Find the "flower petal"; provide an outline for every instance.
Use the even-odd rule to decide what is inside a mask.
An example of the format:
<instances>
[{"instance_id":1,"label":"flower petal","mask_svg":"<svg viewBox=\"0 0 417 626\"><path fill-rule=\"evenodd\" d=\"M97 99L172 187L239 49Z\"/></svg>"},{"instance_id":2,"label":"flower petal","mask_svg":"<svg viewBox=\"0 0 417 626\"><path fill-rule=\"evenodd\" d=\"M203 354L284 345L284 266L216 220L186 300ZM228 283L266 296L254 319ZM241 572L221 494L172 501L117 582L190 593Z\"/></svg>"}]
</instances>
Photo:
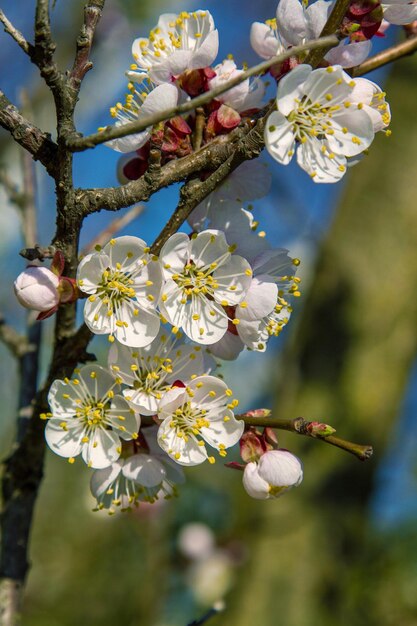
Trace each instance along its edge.
<instances>
[{"instance_id":1,"label":"flower petal","mask_svg":"<svg viewBox=\"0 0 417 626\"><path fill-rule=\"evenodd\" d=\"M101 430L95 430L88 443L82 443L82 458L88 466L97 469L105 468L110 465L120 457L121 451L121 446L118 434L112 431L100 429Z\"/></svg>"},{"instance_id":2,"label":"flower petal","mask_svg":"<svg viewBox=\"0 0 417 626\"><path fill-rule=\"evenodd\" d=\"M268 315L274 308L277 302L278 288L272 277L265 275L260 275L253 278L251 285L245 296L245 307L238 305L236 309L236 317L240 319L251 320L258 320Z\"/></svg>"},{"instance_id":3,"label":"flower petal","mask_svg":"<svg viewBox=\"0 0 417 626\"><path fill-rule=\"evenodd\" d=\"M292 129L292 125L280 111L274 111L268 118L265 130L265 144L268 151L271 156L280 163L285 165L290 162L295 150L295 136Z\"/></svg>"}]
</instances>

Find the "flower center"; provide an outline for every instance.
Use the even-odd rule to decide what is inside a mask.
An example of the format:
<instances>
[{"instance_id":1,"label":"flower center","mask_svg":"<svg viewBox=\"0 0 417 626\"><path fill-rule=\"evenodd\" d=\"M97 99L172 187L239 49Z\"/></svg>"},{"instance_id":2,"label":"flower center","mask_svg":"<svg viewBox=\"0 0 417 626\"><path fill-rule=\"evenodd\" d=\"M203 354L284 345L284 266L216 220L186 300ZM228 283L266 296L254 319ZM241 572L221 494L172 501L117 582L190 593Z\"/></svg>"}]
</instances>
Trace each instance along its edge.
<instances>
[{"instance_id":1,"label":"flower center","mask_svg":"<svg viewBox=\"0 0 417 626\"><path fill-rule=\"evenodd\" d=\"M107 304L113 303L116 305L121 303L121 302L135 298L136 294L134 290L131 286L134 282L131 277L131 275L117 269L116 270L106 269L102 275L102 280L99 284L97 295L106 303L106 299L108 300Z\"/></svg>"},{"instance_id":2,"label":"flower center","mask_svg":"<svg viewBox=\"0 0 417 626\"><path fill-rule=\"evenodd\" d=\"M76 417L79 418L87 427L105 426L107 409L108 409L108 403L96 402L89 404L82 404L76 411Z\"/></svg>"},{"instance_id":3,"label":"flower center","mask_svg":"<svg viewBox=\"0 0 417 626\"><path fill-rule=\"evenodd\" d=\"M201 268L197 268L194 263L190 262L185 266L182 274L176 274L172 276L173 279L182 290L187 299L191 299L191 295L202 295L212 299L214 292L219 286L212 274L217 267L217 263L212 263L204 272Z\"/></svg>"},{"instance_id":4,"label":"flower center","mask_svg":"<svg viewBox=\"0 0 417 626\"><path fill-rule=\"evenodd\" d=\"M187 441L189 436L195 439L197 435L200 435L202 427L209 427L210 423L206 418L207 410L191 406L191 402L188 401L180 407L176 409L171 418L170 427L176 429L176 436L181 438L182 437Z\"/></svg>"}]
</instances>

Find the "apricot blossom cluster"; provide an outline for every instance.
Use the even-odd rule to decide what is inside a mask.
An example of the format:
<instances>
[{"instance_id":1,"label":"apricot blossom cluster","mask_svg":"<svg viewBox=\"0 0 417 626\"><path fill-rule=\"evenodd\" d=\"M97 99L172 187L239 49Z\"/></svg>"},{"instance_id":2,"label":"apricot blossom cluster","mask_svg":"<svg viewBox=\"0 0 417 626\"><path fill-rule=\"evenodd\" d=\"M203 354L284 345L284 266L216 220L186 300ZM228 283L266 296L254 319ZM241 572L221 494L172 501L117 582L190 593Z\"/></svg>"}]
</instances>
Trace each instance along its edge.
<instances>
[{"instance_id":1,"label":"apricot blossom cluster","mask_svg":"<svg viewBox=\"0 0 417 626\"><path fill-rule=\"evenodd\" d=\"M293 299L300 295L299 260L268 242L247 204L269 193L270 176L264 164L245 161L187 217L191 233L173 232L156 256L143 239L128 235L115 238L84 257L79 264L75 282L63 276L62 258L56 259L50 269L29 267L14 283L19 302L46 317L63 303L84 297L84 321L93 334L107 336L110 344L107 367L89 364L75 371L73 378L53 382L48 397L50 412L41 415L47 421L45 435L49 448L72 463L79 455L92 470L91 489L99 509L116 510L174 495L184 477L180 466L191 466L226 458L229 449L240 441L243 464L232 462L226 465L243 470L243 484L248 494L257 499L275 498L302 481L302 463L288 451L280 449L272 430L245 429L244 421L235 412L239 403L224 380L216 374L217 359L235 360L243 350L265 351L270 338L279 335L291 317ZM133 62L127 72L127 95L109 110L117 128L159 112L167 112L167 121L106 143L111 148L123 154L117 170L122 184L142 177L148 168L151 149L156 148L162 163L188 155L220 135L228 134L243 121L261 114L266 85L261 77L246 78L186 116L173 117L170 111L179 104L245 75L231 57L217 64L218 33L209 10L162 15L148 37L137 38L132 45ZM360 64L370 52L370 38L381 29L382 17L398 25L416 18L415 3L398 0L386 4L352 2L343 22L341 43L326 54L319 68L311 68L305 55L294 55L285 62L271 66L270 75L278 82L275 104L266 108L265 145L272 159L285 166L293 159L318 183L337 182L370 146L377 132L389 133L390 109L379 86L364 78L351 78L343 69ZM250 36L252 47L265 60L319 36L333 8L333 1L321 0L311 4L294 0L279 0L275 19L253 23Z\"/></svg>"}]
</instances>

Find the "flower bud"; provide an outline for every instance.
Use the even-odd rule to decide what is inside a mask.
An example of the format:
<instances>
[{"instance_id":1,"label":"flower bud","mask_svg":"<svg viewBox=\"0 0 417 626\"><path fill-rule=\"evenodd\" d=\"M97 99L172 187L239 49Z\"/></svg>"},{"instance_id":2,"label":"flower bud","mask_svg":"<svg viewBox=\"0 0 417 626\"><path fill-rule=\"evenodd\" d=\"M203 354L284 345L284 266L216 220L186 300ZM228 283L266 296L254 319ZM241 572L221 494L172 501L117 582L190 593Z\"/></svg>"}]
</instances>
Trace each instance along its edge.
<instances>
[{"instance_id":1,"label":"flower bud","mask_svg":"<svg viewBox=\"0 0 417 626\"><path fill-rule=\"evenodd\" d=\"M36 266L29 266L17 277L14 283L14 288L16 296L20 304L26 308L42 312L47 311L57 306L60 298L58 288L60 280L57 275L47 268Z\"/></svg>"},{"instance_id":2,"label":"flower bud","mask_svg":"<svg viewBox=\"0 0 417 626\"><path fill-rule=\"evenodd\" d=\"M247 493L252 497L256 499L263 499L276 498L293 487L298 486L301 482L303 477L303 473L301 461L294 455L285 450L271 450L262 455L258 462L252 462L247 464L244 471L243 480L243 485Z\"/></svg>"}]
</instances>

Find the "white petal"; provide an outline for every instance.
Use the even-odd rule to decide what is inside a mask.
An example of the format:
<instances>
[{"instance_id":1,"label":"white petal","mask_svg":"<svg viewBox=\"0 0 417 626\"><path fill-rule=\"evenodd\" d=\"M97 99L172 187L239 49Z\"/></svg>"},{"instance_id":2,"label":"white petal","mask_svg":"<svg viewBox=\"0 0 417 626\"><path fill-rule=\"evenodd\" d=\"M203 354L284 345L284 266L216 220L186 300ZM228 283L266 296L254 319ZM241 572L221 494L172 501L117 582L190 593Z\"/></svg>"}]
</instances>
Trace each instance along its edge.
<instances>
[{"instance_id":1,"label":"white petal","mask_svg":"<svg viewBox=\"0 0 417 626\"><path fill-rule=\"evenodd\" d=\"M329 102L326 98L330 93L333 99L332 102L337 101L342 101L350 96L352 92L352 88L351 84L352 80L350 76L344 72L340 66L334 66L327 68L320 68L313 71L303 85L304 92L312 103L320 103L327 107L329 106Z\"/></svg>"},{"instance_id":2,"label":"white petal","mask_svg":"<svg viewBox=\"0 0 417 626\"><path fill-rule=\"evenodd\" d=\"M252 282L252 270L248 261L238 255L232 255L229 260L213 272L213 277L218 285L214 293L215 300L220 303L226 300L228 305L234 305L240 303L245 296Z\"/></svg>"},{"instance_id":3,"label":"white petal","mask_svg":"<svg viewBox=\"0 0 417 626\"><path fill-rule=\"evenodd\" d=\"M183 292L173 280L167 280L162 290L161 299L159 305L162 316L167 319L169 323L180 328L182 327L191 305L189 301L185 303L181 302L184 298Z\"/></svg>"},{"instance_id":4,"label":"white petal","mask_svg":"<svg viewBox=\"0 0 417 626\"><path fill-rule=\"evenodd\" d=\"M55 418L65 418L72 417L75 413L77 406L75 399L79 397L73 387L61 380L55 380L52 384L48 394L48 403ZM70 396L67 398L63 396Z\"/></svg>"},{"instance_id":5,"label":"white petal","mask_svg":"<svg viewBox=\"0 0 417 626\"><path fill-rule=\"evenodd\" d=\"M283 115L287 116L294 109L296 104L295 100L300 99L304 94L303 87L305 82L311 74L312 70L311 66L305 64L301 64L293 69L280 80L278 84L277 99L277 103L278 109Z\"/></svg>"},{"instance_id":6,"label":"white petal","mask_svg":"<svg viewBox=\"0 0 417 626\"><path fill-rule=\"evenodd\" d=\"M364 151L372 143L374 136L373 122L369 115L363 110L357 110L352 112L348 111L334 116L333 127L335 133L327 137L328 144L332 151L347 156L354 156ZM342 128L348 129L346 133L343 133Z\"/></svg>"},{"instance_id":7,"label":"white petal","mask_svg":"<svg viewBox=\"0 0 417 626\"><path fill-rule=\"evenodd\" d=\"M175 410L184 404L189 399L187 394L185 388L181 387L174 387L166 392L163 396L159 404L158 415L160 419L164 419L168 416L171 416Z\"/></svg>"},{"instance_id":8,"label":"white petal","mask_svg":"<svg viewBox=\"0 0 417 626\"><path fill-rule=\"evenodd\" d=\"M108 334L112 332L114 323L113 319L107 316L108 309L108 305L103 303L102 298L96 298L94 301L86 300L84 306L84 320L89 329L95 334Z\"/></svg>"},{"instance_id":9,"label":"white petal","mask_svg":"<svg viewBox=\"0 0 417 626\"><path fill-rule=\"evenodd\" d=\"M150 131L146 128L144 131L110 140L104 143L106 146L118 152L125 153L133 152L143 146L150 138ZM127 124L133 120L124 119L116 121L115 128L119 128Z\"/></svg>"},{"instance_id":10,"label":"white petal","mask_svg":"<svg viewBox=\"0 0 417 626\"><path fill-rule=\"evenodd\" d=\"M177 437L174 429L170 427L171 418L169 417L162 422L159 428L158 435L158 442L162 449L178 464L188 466L192 466L200 464L207 459L207 453L205 447L198 445L194 439L190 437L187 442L182 438Z\"/></svg>"},{"instance_id":11,"label":"white petal","mask_svg":"<svg viewBox=\"0 0 417 626\"><path fill-rule=\"evenodd\" d=\"M357 42L346 44L341 43L336 47L332 49L325 55L325 59L329 62L330 65L339 65L346 68L350 68L360 64L369 56L371 50L372 44L370 40L359 42Z\"/></svg>"},{"instance_id":12,"label":"white petal","mask_svg":"<svg viewBox=\"0 0 417 626\"><path fill-rule=\"evenodd\" d=\"M194 394L192 400L195 404L213 410L217 407L224 407L228 400L228 396L226 395L227 387L226 383L220 379L214 376L204 375L197 378L190 382L189 386L193 391ZM215 418L220 420L220 417Z\"/></svg>"},{"instance_id":13,"label":"white petal","mask_svg":"<svg viewBox=\"0 0 417 626\"><path fill-rule=\"evenodd\" d=\"M139 238L132 236L121 236L106 244L100 254L105 255L110 259L109 265L111 268L116 269L116 264L121 264L121 270L125 272L131 272L137 267L138 259L141 259L145 254L144 250L147 246L146 242Z\"/></svg>"},{"instance_id":14,"label":"white petal","mask_svg":"<svg viewBox=\"0 0 417 626\"><path fill-rule=\"evenodd\" d=\"M98 285L102 280L103 271L109 266L110 261L108 257L102 253L93 253L86 256L81 260L77 270L77 281L78 285L83 292L90 294L94 294L97 290Z\"/></svg>"},{"instance_id":15,"label":"white petal","mask_svg":"<svg viewBox=\"0 0 417 626\"><path fill-rule=\"evenodd\" d=\"M253 320L258 320L268 315L274 308L276 304L278 295L278 288L271 276L265 275L260 275L253 278L251 285L245 297L246 307L238 306L236 309L236 316L238 319Z\"/></svg>"},{"instance_id":16,"label":"white petal","mask_svg":"<svg viewBox=\"0 0 417 626\"><path fill-rule=\"evenodd\" d=\"M139 430L140 424L140 419L139 414L131 410L127 401L122 397L117 395L112 399L111 406L107 413L110 418L111 416L112 426L113 430L118 433L119 436L126 440L130 440ZM118 419L120 416L123 420Z\"/></svg>"},{"instance_id":17,"label":"white petal","mask_svg":"<svg viewBox=\"0 0 417 626\"><path fill-rule=\"evenodd\" d=\"M48 445L57 455L67 458L75 457L79 455L83 445L81 441L85 433L84 429L77 424L72 425L72 420L67 421L68 430L64 430L61 425L62 421L60 418L52 418L47 421L45 432L45 438Z\"/></svg>"},{"instance_id":18,"label":"white petal","mask_svg":"<svg viewBox=\"0 0 417 626\"><path fill-rule=\"evenodd\" d=\"M138 303L143 307L150 309L154 309L157 305L160 295L161 288L163 282L162 273L159 262L156 260L150 259L145 267L143 267L138 274L134 275L133 274L131 287L134 289Z\"/></svg>"},{"instance_id":19,"label":"white petal","mask_svg":"<svg viewBox=\"0 0 417 626\"><path fill-rule=\"evenodd\" d=\"M140 390L131 389L123 390L123 394L125 398L129 403L129 405L142 415L147 416L155 415L158 411L159 401L155 396Z\"/></svg>"},{"instance_id":20,"label":"white petal","mask_svg":"<svg viewBox=\"0 0 417 626\"><path fill-rule=\"evenodd\" d=\"M271 250L265 250L256 257L253 262L253 270L256 275L263 274L267 274L278 280L284 276L294 276L296 269L291 259L288 254L288 250L283 248L276 248Z\"/></svg>"},{"instance_id":21,"label":"white petal","mask_svg":"<svg viewBox=\"0 0 417 626\"><path fill-rule=\"evenodd\" d=\"M174 274L182 272L189 258L191 244L188 236L184 233L176 233L171 236L162 248L159 256L163 274L167 279Z\"/></svg>"},{"instance_id":22,"label":"white petal","mask_svg":"<svg viewBox=\"0 0 417 626\"><path fill-rule=\"evenodd\" d=\"M332 160L327 155L322 153L320 149L322 144L317 140L310 140L303 144L300 144L297 150L297 162L301 168L305 170L312 178L314 182L321 183L334 183L339 181L344 175L346 171L346 157L337 154Z\"/></svg>"},{"instance_id":23,"label":"white petal","mask_svg":"<svg viewBox=\"0 0 417 626\"><path fill-rule=\"evenodd\" d=\"M391 1L391 2L382 4L384 11L384 19L392 24L399 25L405 25L417 20L417 5L414 3L407 3L402 0L395 2Z\"/></svg>"},{"instance_id":24,"label":"white petal","mask_svg":"<svg viewBox=\"0 0 417 626\"><path fill-rule=\"evenodd\" d=\"M213 448L218 448L221 443L227 448L231 447L239 441L244 431L244 422L241 420L236 420L231 410L222 411L222 420L210 421L210 426L201 428L201 435ZM229 418L228 422L223 420L225 416Z\"/></svg>"},{"instance_id":25,"label":"white petal","mask_svg":"<svg viewBox=\"0 0 417 626\"><path fill-rule=\"evenodd\" d=\"M292 125L280 111L274 111L269 117L265 129L265 144L268 151L271 156L280 163L286 165L291 161L295 148L295 137L292 129Z\"/></svg>"},{"instance_id":26,"label":"white petal","mask_svg":"<svg viewBox=\"0 0 417 626\"><path fill-rule=\"evenodd\" d=\"M123 469L123 474L127 479L132 480L145 487L154 487L160 484L164 480L166 473L162 464L158 459L153 456L145 454L137 454L128 458L125 463Z\"/></svg>"},{"instance_id":27,"label":"white petal","mask_svg":"<svg viewBox=\"0 0 417 626\"><path fill-rule=\"evenodd\" d=\"M334 3L326 0L319 0L307 6L305 10L305 16L308 36L306 37L309 39L315 39L319 37L327 21L328 17L332 10Z\"/></svg>"},{"instance_id":28,"label":"white petal","mask_svg":"<svg viewBox=\"0 0 417 626\"><path fill-rule=\"evenodd\" d=\"M267 499L270 497L269 492L269 484L263 479L259 475L258 470L257 463L251 462L246 465L243 476L243 484L244 488L248 494L252 497L256 499Z\"/></svg>"},{"instance_id":29,"label":"white petal","mask_svg":"<svg viewBox=\"0 0 417 626\"><path fill-rule=\"evenodd\" d=\"M277 25L279 33L284 37L287 42L293 45L298 45L304 40L307 34L307 29L306 20L301 2L298 0L279 0L276 13Z\"/></svg>"},{"instance_id":30,"label":"white petal","mask_svg":"<svg viewBox=\"0 0 417 626\"><path fill-rule=\"evenodd\" d=\"M278 54L279 50L278 51L279 43L274 31L270 27L263 23L255 22L251 25L250 36L250 42L252 47L259 56L265 59L269 59Z\"/></svg>"},{"instance_id":31,"label":"white petal","mask_svg":"<svg viewBox=\"0 0 417 626\"><path fill-rule=\"evenodd\" d=\"M220 257L223 264L230 256L228 245L223 232L211 229L199 233L196 237L191 240L191 246L190 259L194 261L195 265L200 268L211 265L214 262L219 262Z\"/></svg>"},{"instance_id":32,"label":"white petal","mask_svg":"<svg viewBox=\"0 0 417 626\"><path fill-rule=\"evenodd\" d=\"M174 85L170 84L159 85L148 94L140 110L141 114L146 115L163 111L173 108L177 105L179 94L178 88Z\"/></svg>"},{"instance_id":33,"label":"white petal","mask_svg":"<svg viewBox=\"0 0 417 626\"><path fill-rule=\"evenodd\" d=\"M92 399L100 400L107 395L108 390L112 388L117 390L119 387L114 385L114 380L109 371L96 364L89 364L82 367L80 371L76 376L78 378L83 382L84 388L86 390L90 393Z\"/></svg>"},{"instance_id":34,"label":"white petal","mask_svg":"<svg viewBox=\"0 0 417 626\"><path fill-rule=\"evenodd\" d=\"M223 200L233 200L252 201L263 197L269 193L271 186L272 178L267 164L258 160L244 162L230 174L220 188L221 192L221 196Z\"/></svg>"},{"instance_id":35,"label":"white petal","mask_svg":"<svg viewBox=\"0 0 417 626\"><path fill-rule=\"evenodd\" d=\"M93 472L90 483L90 488L93 496L97 498L103 496L122 471L123 461L117 461L105 468Z\"/></svg>"},{"instance_id":36,"label":"white petal","mask_svg":"<svg viewBox=\"0 0 417 626\"><path fill-rule=\"evenodd\" d=\"M110 465L120 457L121 451L121 446L118 434L112 431L108 430L97 429L91 436L89 442L82 444L82 457L86 464L93 468L97 469L104 468Z\"/></svg>"},{"instance_id":37,"label":"white petal","mask_svg":"<svg viewBox=\"0 0 417 626\"><path fill-rule=\"evenodd\" d=\"M244 344L239 336L232 333L228 331L223 337L220 341L214 344L210 345L210 352L217 357L226 360L235 360L243 349L244 348Z\"/></svg>"},{"instance_id":38,"label":"white petal","mask_svg":"<svg viewBox=\"0 0 417 626\"><path fill-rule=\"evenodd\" d=\"M303 476L302 464L298 458L287 450L271 450L260 457L258 469L259 476L271 485L281 487L287 487L296 486L301 483Z\"/></svg>"},{"instance_id":39,"label":"white petal","mask_svg":"<svg viewBox=\"0 0 417 626\"><path fill-rule=\"evenodd\" d=\"M116 339L122 344L133 347L141 347L146 346L154 340L158 333L160 326L160 320L159 316L155 311L147 310L137 307L129 302L122 302L120 309L116 314L119 320L128 325L114 326L114 331ZM134 311L138 311L138 315L134 315Z\"/></svg>"},{"instance_id":40,"label":"white petal","mask_svg":"<svg viewBox=\"0 0 417 626\"><path fill-rule=\"evenodd\" d=\"M227 316L222 306L216 302L212 301L205 302L198 296L192 294L191 299L184 307L184 315L182 327L186 335L195 342L206 345L214 343L221 339L227 330L228 323Z\"/></svg>"},{"instance_id":41,"label":"white petal","mask_svg":"<svg viewBox=\"0 0 417 626\"><path fill-rule=\"evenodd\" d=\"M219 31L215 30L208 34L208 35L196 52L192 56L190 65L190 69L197 69L206 67L211 65L215 61L218 51L219 42L218 39L218 32Z\"/></svg>"}]
</instances>

